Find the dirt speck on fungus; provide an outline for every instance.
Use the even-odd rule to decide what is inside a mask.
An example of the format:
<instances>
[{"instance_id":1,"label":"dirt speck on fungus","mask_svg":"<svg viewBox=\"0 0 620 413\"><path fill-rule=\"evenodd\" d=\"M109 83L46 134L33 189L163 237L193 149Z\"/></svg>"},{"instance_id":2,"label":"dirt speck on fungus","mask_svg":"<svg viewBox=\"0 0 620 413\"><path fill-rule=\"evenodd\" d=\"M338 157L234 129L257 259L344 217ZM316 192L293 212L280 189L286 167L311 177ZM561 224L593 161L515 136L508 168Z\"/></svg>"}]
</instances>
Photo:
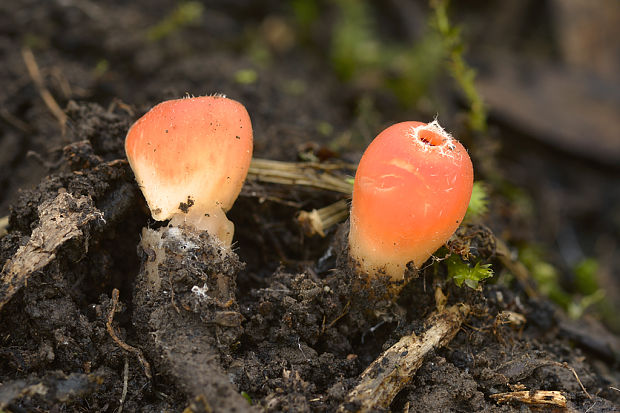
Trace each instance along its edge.
<instances>
[{"instance_id":1,"label":"dirt speck on fungus","mask_svg":"<svg viewBox=\"0 0 620 413\"><path fill-rule=\"evenodd\" d=\"M188 213L190 208L194 205L195 201L189 196L187 198L187 202L181 202L179 205L178 209L184 213L186 214Z\"/></svg>"}]
</instances>

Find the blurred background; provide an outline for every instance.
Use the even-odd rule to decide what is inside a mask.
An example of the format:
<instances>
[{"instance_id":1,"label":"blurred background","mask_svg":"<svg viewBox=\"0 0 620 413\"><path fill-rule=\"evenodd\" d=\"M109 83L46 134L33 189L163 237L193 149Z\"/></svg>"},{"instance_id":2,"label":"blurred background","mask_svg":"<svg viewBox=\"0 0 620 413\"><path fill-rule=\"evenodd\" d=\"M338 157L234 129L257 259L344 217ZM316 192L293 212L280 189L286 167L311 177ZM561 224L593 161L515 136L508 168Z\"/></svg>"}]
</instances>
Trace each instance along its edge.
<instances>
[{"instance_id":1,"label":"blurred background","mask_svg":"<svg viewBox=\"0 0 620 413\"><path fill-rule=\"evenodd\" d=\"M73 135L72 122L88 122L70 102L92 102L110 111L126 110L136 117L163 99L220 92L246 104L255 125L256 156L292 161L340 158L356 162L367 145L380 130L391 123L406 120L430 121L434 118L465 143L473 157L477 177L485 189L486 213L478 219L508 243L537 281L540 289L575 318L589 316L601 319L618 333L620 322L615 316L620 306L620 7L618 0L521 0L452 2L436 0L391 0L368 2L353 0L251 0L175 1L14 0L0 3L0 218L6 217L21 188L31 188L56 168L64 145L87 137ZM497 273L496 282L508 282L512 274Z\"/></svg>"}]
</instances>

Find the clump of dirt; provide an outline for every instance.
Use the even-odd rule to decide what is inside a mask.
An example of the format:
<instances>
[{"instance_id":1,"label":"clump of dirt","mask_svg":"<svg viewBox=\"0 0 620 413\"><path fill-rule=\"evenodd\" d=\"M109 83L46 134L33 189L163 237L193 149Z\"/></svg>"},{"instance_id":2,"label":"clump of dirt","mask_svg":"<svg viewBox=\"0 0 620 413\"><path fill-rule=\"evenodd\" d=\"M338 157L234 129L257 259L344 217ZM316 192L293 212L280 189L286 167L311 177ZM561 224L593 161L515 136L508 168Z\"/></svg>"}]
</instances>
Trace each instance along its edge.
<instances>
[{"instance_id":1,"label":"clump of dirt","mask_svg":"<svg viewBox=\"0 0 620 413\"><path fill-rule=\"evenodd\" d=\"M230 383L221 365L223 360L230 359L230 351L240 344L242 317L235 299L236 275L243 267L235 254L205 233L198 233L190 227L164 227L157 230L143 229L140 245L143 264L135 283L132 321L144 350L159 375L191 397L204 398L207 406L221 406L221 411L243 411L247 403ZM144 360L145 369L150 369L148 362Z\"/></svg>"}]
</instances>

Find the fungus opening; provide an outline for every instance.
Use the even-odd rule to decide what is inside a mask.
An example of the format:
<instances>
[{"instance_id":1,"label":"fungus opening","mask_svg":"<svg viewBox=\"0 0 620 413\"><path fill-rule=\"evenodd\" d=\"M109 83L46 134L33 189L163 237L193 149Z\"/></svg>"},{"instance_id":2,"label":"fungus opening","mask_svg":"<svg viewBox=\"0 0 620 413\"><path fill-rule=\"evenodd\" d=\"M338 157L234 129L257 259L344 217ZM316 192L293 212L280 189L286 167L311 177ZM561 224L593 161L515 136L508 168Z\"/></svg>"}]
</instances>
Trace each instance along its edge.
<instances>
[{"instance_id":1,"label":"fungus opening","mask_svg":"<svg viewBox=\"0 0 620 413\"><path fill-rule=\"evenodd\" d=\"M446 155L449 153L446 149L453 150L453 144L454 138L439 125L438 121L436 120L427 124L416 122L408 122L413 124L407 134L412 141L417 144L423 151L432 150L433 148L437 148L441 154Z\"/></svg>"},{"instance_id":2,"label":"fungus opening","mask_svg":"<svg viewBox=\"0 0 620 413\"><path fill-rule=\"evenodd\" d=\"M445 138L444 138L433 131L427 130L422 130L418 132L418 138L424 143L431 146L440 146L445 142Z\"/></svg>"}]
</instances>

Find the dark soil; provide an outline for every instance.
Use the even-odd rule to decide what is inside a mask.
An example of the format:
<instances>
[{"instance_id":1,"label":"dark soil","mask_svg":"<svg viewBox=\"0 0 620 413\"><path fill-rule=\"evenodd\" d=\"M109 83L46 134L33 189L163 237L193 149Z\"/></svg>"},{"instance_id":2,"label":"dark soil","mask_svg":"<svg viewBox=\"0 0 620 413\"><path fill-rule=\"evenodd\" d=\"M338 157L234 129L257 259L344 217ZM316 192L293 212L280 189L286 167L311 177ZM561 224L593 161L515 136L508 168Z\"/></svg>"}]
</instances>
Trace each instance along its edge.
<instances>
[{"instance_id":1,"label":"dark soil","mask_svg":"<svg viewBox=\"0 0 620 413\"><path fill-rule=\"evenodd\" d=\"M351 268L346 248L347 223L330 230L325 238L306 236L294 218L298 211L322 207L343 197L327 191L249 182L228 216L236 225L234 250L222 251L208 236L185 229L180 235L152 219L124 155L124 137L130 125L151 106L167 98L221 92L247 106L254 127L255 157L296 161L301 151L355 162L362 148L385 124L412 116L387 94L377 93L377 119L365 118L358 105L362 90L339 82L317 48L285 45L272 34L274 20L286 28L288 8L279 2L212 1L196 22L149 41L148 31L172 13L175 6L168 2L17 1L0 4L0 217L9 215L8 233L0 236L0 303L0 412L60 411L214 411L336 411L339 406L356 411L344 402L366 367L404 335L423 333L425 320L436 308L436 289L441 288L449 305L466 302L473 310L453 340L428 355L417 372L389 406L389 411L428 412L540 411L546 408L517 402L497 403L492 394L521 390L558 390L566 397L568 411L608 412L620 410L620 341L593 318L573 322L546 297L528 295L521 284L509 278L496 254L488 231L461 232L459 240L466 243L500 275L480 289L459 288L446 279L446 268L441 262L425 268L403 288L398 301L392 301L380 279L368 289ZM611 189L617 169L560 153L532 138L516 146L510 138L519 131L499 122L492 133L508 141L499 163L502 173L532 179L534 167L542 173L571 164L573 171L540 184L534 197L570 176L599 176L602 187ZM495 199L496 211L487 218L496 235L518 241L547 242L550 236L539 222L549 216L526 217ZM66 114L66 126L43 99L44 92L27 69L23 53L33 52L45 87ZM566 205L565 217L591 217L579 202ZM345 135L355 138L338 153L327 149L330 142ZM236 74L250 68L258 75L254 82L240 81ZM617 188L596 201L601 205L618 200ZM512 313L526 317L523 325L509 318ZM589 228L586 218L570 228ZM614 220L609 204L600 213ZM595 244L584 231L584 245ZM267 52L266 62L255 56Z\"/></svg>"}]
</instances>

